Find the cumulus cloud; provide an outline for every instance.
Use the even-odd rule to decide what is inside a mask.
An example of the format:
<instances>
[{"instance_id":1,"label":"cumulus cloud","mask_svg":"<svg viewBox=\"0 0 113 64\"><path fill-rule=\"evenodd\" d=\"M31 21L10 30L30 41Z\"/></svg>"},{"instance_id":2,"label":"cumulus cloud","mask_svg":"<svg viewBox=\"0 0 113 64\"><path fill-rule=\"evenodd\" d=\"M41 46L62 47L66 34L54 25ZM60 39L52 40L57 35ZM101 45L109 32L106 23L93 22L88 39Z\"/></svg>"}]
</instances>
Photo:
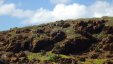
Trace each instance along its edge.
<instances>
[{"instance_id":1,"label":"cumulus cloud","mask_svg":"<svg viewBox=\"0 0 113 64\"><path fill-rule=\"evenodd\" d=\"M24 21L24 24L38 24L51 22L49 21L54 19L52 17L54 16L52 16L50 11L46 10L47 9L40 8L40 10L39 8L31 18Z\"/></svg>"},{"instance_id":2,"label":"cumulus cloud","mask_svg":"<svg viewBox=\"0 0 113 64\"><path fill-rule=\"evenodd\" d=\"M14 9L15 9L15 5L13 4L4 4L0 6L0 15L7 15L11 14Z\"/></svg>"},{"instance_id":3,"label":"cumulus cloud","mask_svg":"<svg viewBox=\"0 0 113 64\"><path fill-rule=\"evenodd\" d=\"M113 6L112 8L113 4L113 3L111 4L105 1L100 1L96 2L92 5L91 5L89 9L90 9L92 13L91 13L93 16L94 17L109 16L113 16Z\"/></svg>"},{"instance_id":4,"label":"cumulus cloud","mask_svg":"<svg viewBox=\"0 0 113 64\"><path fill-rule=\"evenodd\" d=\"M14 12L11 14L11 15L15 17L22 18L27 18L31 17L34 13L34 11L30 10L24 10L20 9L16 9L12 11Z\"/></svg>"},{"instance_id":5,"label":"cumulus cloud","mask_svg":"<svg viewBox=\"0 0 113 64\"><path fill-rule=\"evenodd\" d=\"M30 24L38 24L50 22L63 19L63 20L70 19L74 19L84 17L82 18L89 17L96 17L109 16L113 16L113 6L112 8L113 4L113 3L111 4L105 1L96 1L96 2L92 4L89 6L84 5L75 3L69 5L63 4L57 4L52 11L51 11L44 9L40 10L42 11L37 11L34 15L34 16L24 22L28 23L27 22Z\"/></svg>"},{"instance_id":6,"label":"cumulus cloud","mask_svg":"<svg viewBox=\"0 0 113 64\"><path fill-rule=\"evenodd\" d=\"M68 5L61 4L57 5L56 6L51 13L52 13L53 16L55 20L60 19L65 19L63 20L67 19L71 19L80 17L84 17L84 16L86 12L86 6L75 3L74 4ZM80 11L81 13L82 14L79 13Z\"/></svg>"},{"instance_id":7,"label":"cumulus cloud","mask_svg":"<svg viewBox=\"0 0 113 64\"><path fill-rule=\"evenodd\" d=\"M38 10L30 20L26 20L26 23L33 24L37 24L38 22L38 24L50 22L63 19L63 20L68 19L73 19L81 17L85 17L84 16L86 13L86 7L84 5L80 5L75 3L71 5L69 5L59 4L55 6L55 8L51 11L44 9L42 9ZM80 12L82 13L79 13Z\"/></svg>"},{"instance_id":8,"label":"cumulus cloud","mask_svg":"<svg viewBox=\"0 0 113 64\"><path fill-rule=\"evenodd\" d=\"M58 20L74 19L78 18L95 17L109 16L113 16L113 3L110 3L106 1L99 1L101 0L97 1L93 3L92 4L87 6L87 5L77 3L69 4L60 3L56 4L54 8L52 9L54 10L49 10L42 8L35 10L28 10L18 9L15 4L4 4L0 5L0 15L8 15L19 18L24 18L26 19L22 22L25 24L32 24L30 25L39 24L51 22ZM63 0L59 0L61 1Z\"/></svg>"},{"instance_id":9,"label":"cumulus cloud","mask_svg":"<svg viewBox=\"0 0 113 64\"><path fill-rule=\"evenodd\" d=\"M56 4L66 4L70 2L72 0L50 0L51 3Z\"/></svg>"},{"instance_id":10,"label":"cumulus cloud","mask_svg":"<svg viewBox=\"0 0 113 64\"><path fill-rule=\"evenodd\" d=\"M5 15L11 16L19 18L27 18L31 17L34 13L34 11L30 10L28 10L18 9L14 3L6 4L3 2L2 1L4 0L0 0L1 3L0 8L0 16Z\"/></svg>"}]
</instances>

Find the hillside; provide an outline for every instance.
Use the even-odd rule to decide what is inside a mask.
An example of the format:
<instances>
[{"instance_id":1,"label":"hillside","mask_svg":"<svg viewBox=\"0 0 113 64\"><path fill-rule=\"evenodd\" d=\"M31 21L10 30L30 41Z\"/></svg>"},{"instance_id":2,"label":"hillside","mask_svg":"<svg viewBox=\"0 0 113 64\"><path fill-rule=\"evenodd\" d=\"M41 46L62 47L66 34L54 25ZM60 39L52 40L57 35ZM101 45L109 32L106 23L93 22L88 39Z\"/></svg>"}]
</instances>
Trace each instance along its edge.
<instances>
[{"instance_id":1,"label":"hillside","mask_svg":"<svg viewBox=\"0 0 113 64\"><path fill-rule=\"evenodd\" d=\"M109 64L109 63L113 64L113 17L104 17L100 18L88 18L84 19L84 18L73 20L65 20L57 21L52 23L44 24L36 26L31 26L20 28L15 28L5 31L1 31L0 34L0 64L12 64L10 63L19 64L24 64L22 63L29 64L27 63L32 64L93 64L91 63L98 64Z\"/></svg>"}]
</instances>

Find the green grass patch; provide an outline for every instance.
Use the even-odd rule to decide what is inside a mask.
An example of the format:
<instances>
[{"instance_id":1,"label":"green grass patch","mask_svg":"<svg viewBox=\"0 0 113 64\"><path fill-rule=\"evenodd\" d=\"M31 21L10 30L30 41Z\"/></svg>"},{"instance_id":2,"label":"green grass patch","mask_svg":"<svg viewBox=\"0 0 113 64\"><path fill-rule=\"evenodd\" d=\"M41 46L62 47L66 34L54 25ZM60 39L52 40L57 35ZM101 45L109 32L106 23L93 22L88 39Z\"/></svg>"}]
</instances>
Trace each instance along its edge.
<instances>
[{"instance_id":1,"label":"green grass patch","mask_svg":"<svg viewBox=\"0 0 113 64\"><path fill-rule=\"evenodd\" d=\"M107 61L109 61L106 59L88 59L84 62L80 63L81 64L103 64ZM110 60L111 61L113 62L113 60Z\"/></svg>"},{"instance_id":2,"label":"green grass patch","mask_svg":"<svg viewBox=\"0 0 113 64\"><path fill-rule=\"evenodd\" d=\"M43 53L45 52L40 52L42 53L29 53L27 56L29 60L38 59L36 60L45 61L46 60L54 62L59 58L74 58L72 56L68 56L59 54L55 54L50 52Z\"/></svg>"}]
</instances>

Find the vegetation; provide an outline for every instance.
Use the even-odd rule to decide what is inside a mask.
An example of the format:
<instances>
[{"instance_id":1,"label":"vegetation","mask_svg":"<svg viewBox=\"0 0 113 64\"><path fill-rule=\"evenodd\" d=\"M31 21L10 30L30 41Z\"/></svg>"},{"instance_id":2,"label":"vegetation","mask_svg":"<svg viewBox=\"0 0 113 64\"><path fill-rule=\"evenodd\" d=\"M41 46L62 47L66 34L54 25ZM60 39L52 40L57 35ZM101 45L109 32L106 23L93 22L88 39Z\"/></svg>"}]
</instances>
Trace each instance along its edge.
<instances>
[{"instance_id":1,"label":"vegetation","mask_svg":"<svg viewBox=\"0 0 113 64\"><path fill-rule=\"evenodd\" d=\"M104 17L100 18L82 18L74 20L64 20L58 21L51 23L39 25L23 27L24 28L18 28L16 27L6 31L1 31L0 34L0 64L23 64L64 64L113 64L113 23L113 17Z\"/></svg>"}]
</instances>

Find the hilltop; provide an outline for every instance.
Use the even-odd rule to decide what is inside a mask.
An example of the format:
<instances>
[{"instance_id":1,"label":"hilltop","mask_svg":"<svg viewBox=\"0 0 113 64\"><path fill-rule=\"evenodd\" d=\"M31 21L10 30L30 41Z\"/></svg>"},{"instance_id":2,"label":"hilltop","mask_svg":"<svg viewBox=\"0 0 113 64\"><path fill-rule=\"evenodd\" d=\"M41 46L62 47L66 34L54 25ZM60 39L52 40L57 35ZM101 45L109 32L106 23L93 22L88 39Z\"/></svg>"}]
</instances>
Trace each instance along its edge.
<instances>
[{"instance_id":1,"label":"hilltop","mask_svg":"<svg viewBox=\"0 0 113 64\"><path fill-rule=\"evenodd\" d=\"M88 64L86 63L92 64L93 61L96 64L100 63L103 64L109 63L113 63L113 17L103 17L101 18L82 18L74 20L75 19L66 20L62 20L51 23L39 25L37 26L31 26L20 28L15 28L5 31L1 31L0 34L0 64L8 64L6 63L12 64L10 63L18 64L29 63L34 64L38 63L39 64L78 64Z\"/></svg>"}]
</instances>

